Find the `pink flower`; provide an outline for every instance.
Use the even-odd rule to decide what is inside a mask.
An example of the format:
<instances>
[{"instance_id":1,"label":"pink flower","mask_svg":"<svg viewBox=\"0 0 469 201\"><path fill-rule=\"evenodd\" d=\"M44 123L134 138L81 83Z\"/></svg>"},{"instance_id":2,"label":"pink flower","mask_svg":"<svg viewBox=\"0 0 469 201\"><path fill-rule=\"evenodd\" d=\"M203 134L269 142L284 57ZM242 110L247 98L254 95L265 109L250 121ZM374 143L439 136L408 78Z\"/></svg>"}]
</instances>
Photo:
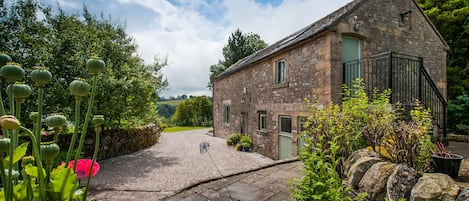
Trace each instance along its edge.
<instances>
[{"instance_id":1,"label":"pink flower","mask_svg":"<svg viewBox=\"0 0 469 201\"><path fill-rule=\"evenodd\" d=\"M80 179L88 178L89 174L89 170L92 163L92 160L90 159L79 159L77 163L76 171L75 171L77 175L77 178ZM98 172L100 168L100 166L95 160L93 167L91 175L92 177L96 175ZM74 163L74 161L70 161L68 165L69 169L73 169Z\"/></svg>"}]
</instances>

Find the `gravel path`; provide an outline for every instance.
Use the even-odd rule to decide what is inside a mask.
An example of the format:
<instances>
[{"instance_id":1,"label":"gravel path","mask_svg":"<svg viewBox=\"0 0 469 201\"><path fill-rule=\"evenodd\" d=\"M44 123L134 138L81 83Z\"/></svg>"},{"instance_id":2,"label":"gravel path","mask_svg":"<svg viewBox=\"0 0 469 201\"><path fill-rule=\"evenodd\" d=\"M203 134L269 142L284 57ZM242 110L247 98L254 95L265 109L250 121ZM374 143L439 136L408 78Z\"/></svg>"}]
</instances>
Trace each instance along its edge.
<instances>
[{"instance_id":1,"label":"gravel path","mask_svg":"<svg viewBox=\"0 0 469 201\"><path fill-rule=\"evenodd\" d=\"M224 139L209 136L207 133L208 129L196 130L172 133L162 133L159 143L149 148L134 153L100 161L101 170L92 180L91 185L90 196L99 200L115 200L119 194L122 194L122 200L129 200L138 199L138 193L146 194L157 193L166 195L170 195L179 190L196 183L206 180L220 177L219 170L222 175L227 175L245 171L272 163L274 161L257 153L236 152L232 147L227 146ZM208 142L210 146L208 153L201 154L199 150L199 144L202 142Z\"/></svg>"}]
</instances>

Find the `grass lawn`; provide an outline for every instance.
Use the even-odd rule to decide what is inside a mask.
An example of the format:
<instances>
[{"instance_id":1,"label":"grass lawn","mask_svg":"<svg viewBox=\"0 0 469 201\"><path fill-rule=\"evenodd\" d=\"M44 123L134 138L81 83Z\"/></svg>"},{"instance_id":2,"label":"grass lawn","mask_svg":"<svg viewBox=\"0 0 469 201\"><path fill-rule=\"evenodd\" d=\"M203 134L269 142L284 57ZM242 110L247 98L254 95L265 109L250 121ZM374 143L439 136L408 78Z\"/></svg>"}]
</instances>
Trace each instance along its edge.
<instances>
[{"instance_id":1,"label":"grass lawn","mask_svg":"<svg viewBox=\"0 0 469 201\"><path fill-rule=\"evenodd\" d=\"M179 127L175 126L177 127L169 127L164 129L163 132L177 132L182 131L193 130L207 128L211 128L209 127L204 127L200 126L196 127Z\"/></svg>"}]
</instances>

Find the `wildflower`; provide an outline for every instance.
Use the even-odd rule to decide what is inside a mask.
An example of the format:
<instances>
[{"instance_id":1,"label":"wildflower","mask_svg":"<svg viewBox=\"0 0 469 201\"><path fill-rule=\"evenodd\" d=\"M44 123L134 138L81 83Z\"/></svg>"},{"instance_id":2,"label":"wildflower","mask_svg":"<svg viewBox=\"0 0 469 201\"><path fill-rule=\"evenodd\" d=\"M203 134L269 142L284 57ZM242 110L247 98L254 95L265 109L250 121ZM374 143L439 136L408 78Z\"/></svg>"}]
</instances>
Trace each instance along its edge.
<instances>
[{"instance_id":1,"label":"wildflower","mask_svg":"<svg viewBox=\"0 0 469 201\"><path fill-rule=\"evenodd\" d=\"M77 178L79 179L83 179L88 178L89 174L89 170L92 163L92 160L90 159L79 159L77 163L77 165L75 173L77 174ZM96 175L99 172L100 166L97 162L94 162L93 168L91 174L92 177ZM68 165L69 169L73 169L74 163L74 161L70 161Z\"/></svg>"}]
</instances>

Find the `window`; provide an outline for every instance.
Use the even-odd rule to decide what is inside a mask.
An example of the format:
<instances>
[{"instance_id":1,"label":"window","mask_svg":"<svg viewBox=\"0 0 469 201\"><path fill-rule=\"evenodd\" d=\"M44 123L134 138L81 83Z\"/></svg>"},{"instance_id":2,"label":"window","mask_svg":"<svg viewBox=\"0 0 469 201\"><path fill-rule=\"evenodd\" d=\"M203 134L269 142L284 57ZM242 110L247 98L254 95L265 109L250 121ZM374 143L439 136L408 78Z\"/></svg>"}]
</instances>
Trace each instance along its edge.
<instances>
[{"instance_id":1,"label":"window","mask_svg":"<svg viewBox=\"0 0 469 201\"><path fill-rule=\"evenodd\" d=\"M276 61L275 72L275 83L285 83L286 81L286 62L284 58Z\"/></svg>"},{"instance_id":2,"label":"window","mask_svg":"<svg viewBox=\"0 0 469 201\"><path fill-rule=\"evenodd\" d=\"M292 122L291 117L287 116L280 116L280 134L290 136L292 135Z\"/></svg>"},{"instance_id":3,"label":"window","mask_svg":"<svg viewBox=\"0 0 469 201\"><path fill-rule=\"evenodd\" d=\"M258 129L261 130L266 130L266 125L267 115L265 111L259 111L259 124Z\"/></svg>"},{"instance_id":4,"label":"window","mask_svg":"<svg viewBox=\"0 0 469 201\"><path fill-rule=\"evenodd\" d=\"M230 118L231 108L230 104L224 104L224 112L223 121L225 124L229 124L230 122Z\"/></svg>"}]
</instances>

